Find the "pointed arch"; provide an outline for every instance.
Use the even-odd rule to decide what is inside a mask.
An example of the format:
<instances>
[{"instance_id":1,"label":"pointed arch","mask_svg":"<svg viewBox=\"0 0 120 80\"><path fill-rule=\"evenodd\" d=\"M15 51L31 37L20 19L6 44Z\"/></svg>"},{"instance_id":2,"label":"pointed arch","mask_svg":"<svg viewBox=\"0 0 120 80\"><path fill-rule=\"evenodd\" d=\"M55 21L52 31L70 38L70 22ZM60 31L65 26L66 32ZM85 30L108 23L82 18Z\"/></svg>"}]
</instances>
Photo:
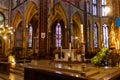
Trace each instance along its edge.
<instances>
[{"instance_id":1,"label":"pointed arch","mask_svg":"<svg viewBox=\"0 0 120 80\"><path fill-rule=\"evenodd\" d=\"M16 11L16 12L13 19L13 26L16 30L19 24L22 20L22 19L21 15L19 11Z\"/></svg>"},{"instance_id":2,"label":"pointed arch","mask_svg":"<svg viewBox=\"0 0 120 80\"><path fill-rule=\"evenodd\" d=\"M73 16L73 21L74 19L77 24L82 24L83 22L81 18L81 14L80 16L79 12L75 12Z\"/></svg>"},{"instance_id":3,"label":"pointed arch","mask_svg":"<svg viewBox=\"0 0 120 80\"><path fill-rule=\"evenodd\" d=\"M109 47L108 34L108 28L107 24L103 24L103 41L104 47L108 47L107 48Z\"/></svg>"},{"instance_id":4,"label":"pointed arch","mask_svg":"<svg viewBox=\"0 0 120 80\"><path fill-rule=\"evenodd\" d=\"M94 48L98 48L98 26L96 22L93 24L94 32Z\"/></svg>"},{"instance_id":5,"label":"pointed arch","mask_svg":"<svg viewBox=\"0 0 120 80\"><path fill-rule=\"evenodd\" d=\"M48 21L49 23L48 25L49 29L50 32L51 28L51 24L52 26L54 22L55 23L57 21L63 20L64 24L67 24L67 18L65 8L60 4L62 3L57 3L54 8L54 15L51 14L49 17Z\"/></svg>"},{"instance_id":6,"label":"pointed arch","mask_svg":"<svg viewBox=\"0 0 120 80\"><path fill-rule=\"evenodd\" d=\"M82 22L81 17L79 13L80 12L76 12L73 16L72 20L73 18L73 24L72 31L73 29L72 34L73 40L71 40L74 45L74 48L79 48L80 44L81 30L81 26Z\"/></svg>"},{"instance_id":7,"label":"pointed arch","mask_svg":"<svg viewBox=\"0 0 120 80\"><path fill-rule=\"evenodd\" d=\"M29 24L30 22L30 21L34 15L38 14L38 9L37 5L33 2L32 1L29 3L26 13L27 11L26 15L26 19L25 17L26 24Z\"/></svg>"}]
</instances>

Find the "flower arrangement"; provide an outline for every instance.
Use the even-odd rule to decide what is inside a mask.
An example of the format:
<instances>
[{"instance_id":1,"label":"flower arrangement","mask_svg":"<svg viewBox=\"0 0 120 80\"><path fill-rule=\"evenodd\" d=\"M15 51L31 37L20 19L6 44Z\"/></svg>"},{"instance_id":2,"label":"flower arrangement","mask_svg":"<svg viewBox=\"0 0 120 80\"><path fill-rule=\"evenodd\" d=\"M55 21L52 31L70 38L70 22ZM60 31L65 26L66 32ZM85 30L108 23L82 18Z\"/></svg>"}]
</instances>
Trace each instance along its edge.
<instances>
[{"instance_id":1,"label":"flower arrangement","mask_svg":"<svg viewBox=\"0 0 120 80\"><path fill-rule=\"evenodd\" d=\"M58 49L56 49L52 52L55 54L60 54L62 52Z\"/></svg>"},{"instance_id":2,"label":"flower arrangement","mask_svg":"<svg viewBox=\"0 0 120 80\"><path fill-rule=\"evenodd\" d=\"M110 50L107 48L104 47L102 48L101 49L91 60L91 63L95 65L102 66L103 66L106 60L110 54L111 50Z\"/></svg>"}]
</instances>

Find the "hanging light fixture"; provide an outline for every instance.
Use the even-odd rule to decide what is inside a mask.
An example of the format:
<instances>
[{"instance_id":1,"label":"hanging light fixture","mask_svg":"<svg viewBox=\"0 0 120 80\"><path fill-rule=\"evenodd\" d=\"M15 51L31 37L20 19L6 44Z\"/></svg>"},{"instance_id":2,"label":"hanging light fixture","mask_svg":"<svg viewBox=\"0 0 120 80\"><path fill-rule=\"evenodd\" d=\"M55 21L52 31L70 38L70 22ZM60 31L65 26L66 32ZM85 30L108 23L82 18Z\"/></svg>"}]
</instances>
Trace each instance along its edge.
<instances>
[{"instance_id":1,"label":"hanging light fixture","mask_svg":"<svg viewBox=\"0 0 120 80\"><path fill-rule=\"evenodd\" d=\"M0 36L3 36L4 40L5 38L6 40L8 35L12 35L14 30L13 27L9 27L8 25L0 25Z\"/></svg>"}]
</instances>

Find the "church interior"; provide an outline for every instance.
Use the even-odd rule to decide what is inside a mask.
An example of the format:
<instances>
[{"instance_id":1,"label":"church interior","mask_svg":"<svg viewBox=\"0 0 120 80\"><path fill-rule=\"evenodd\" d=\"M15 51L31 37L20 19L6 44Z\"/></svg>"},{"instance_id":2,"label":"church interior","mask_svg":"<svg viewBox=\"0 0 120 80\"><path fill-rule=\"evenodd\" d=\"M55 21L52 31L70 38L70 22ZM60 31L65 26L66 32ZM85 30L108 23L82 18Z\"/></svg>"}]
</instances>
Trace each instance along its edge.
<instances>
[{"instance_id":1,"label":"church interior","mask_svg":"<svg viewBox=\"0 0 120 80\"><path fill-rule=\"evenodd\" d=\"M119 80L120 78L120 33L120 0L0 0L0 80Z\"/></svg>"}]
</instances>

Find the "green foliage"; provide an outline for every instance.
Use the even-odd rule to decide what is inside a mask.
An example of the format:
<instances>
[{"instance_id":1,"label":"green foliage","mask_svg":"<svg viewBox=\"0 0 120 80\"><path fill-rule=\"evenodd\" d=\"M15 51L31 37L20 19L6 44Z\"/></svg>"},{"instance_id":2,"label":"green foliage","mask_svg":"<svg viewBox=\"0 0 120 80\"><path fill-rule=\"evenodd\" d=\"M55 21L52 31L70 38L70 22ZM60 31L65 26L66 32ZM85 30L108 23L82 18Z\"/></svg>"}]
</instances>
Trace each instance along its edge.
<instances>
[{"instance_id":1,"label":"green foliage","mask_svg":"<svg viewBox=\"0 0 120 80\"><path fill-rule=\"evenodd\" d=\"M95 65L99 65L100 66L104 65L104 63L108 56L109 56L111 51L107 48L104 47L102 48L101 49L91 60L91 63Z\"/></svg>"}]
</instances>

